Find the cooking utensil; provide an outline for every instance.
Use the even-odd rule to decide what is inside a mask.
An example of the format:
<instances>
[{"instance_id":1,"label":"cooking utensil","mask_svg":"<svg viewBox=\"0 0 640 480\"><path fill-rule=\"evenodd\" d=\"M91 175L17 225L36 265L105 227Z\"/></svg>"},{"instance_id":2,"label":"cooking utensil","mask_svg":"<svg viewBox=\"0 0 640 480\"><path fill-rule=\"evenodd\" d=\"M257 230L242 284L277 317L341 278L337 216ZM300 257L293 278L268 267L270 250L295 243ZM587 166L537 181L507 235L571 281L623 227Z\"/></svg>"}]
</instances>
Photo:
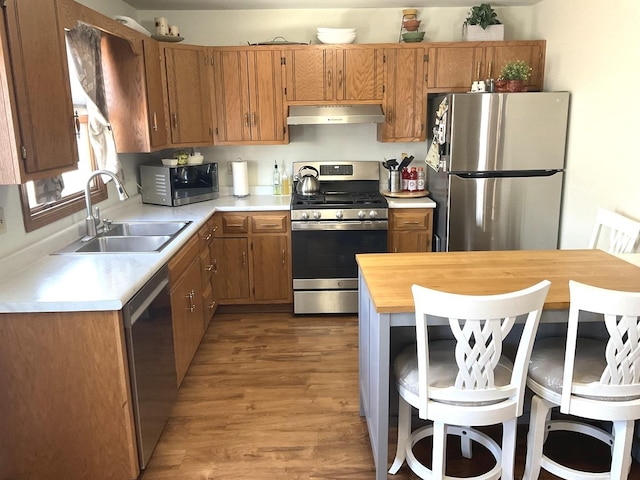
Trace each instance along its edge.
<instances>
[{"instance_id":1,"label":"cooking utensil","mask_svg":"<svg viewBox=\"0 0 640 480\"><path fill-rule=\"evenodd\" d=\"M413 161L414 157L413 154L412 156L406 157L402 160L398 168L400 171L404 168L406 167Z\"/></svg>"},{"instance_id":2,"label":"cooking utensil","mask_svg":"<svg viewBox=\"0 0 640 480\"><path fill-rule=\"evenodd\" d=\"M397 169L398 163L396 159L391 159L387 161L387 162L389 170L392 170Z\"/></svg>"},{"instance_id":3,"label":"cooking utensil","mask_svg":"<svg viewBox=\"0 0 640 480\"><path fill-rule=\"evenodd\" d=\"M296 186L296 190L298 194L303 195L314 195L320 192L320 183L318 178L319 174L318 170L314 167L310 166L304 166L299 169L298 174L299 179ZM305 170L310 170L315 172L315 175L308 173L304 175L301 174Z\"/></svg>"}]
</instances>

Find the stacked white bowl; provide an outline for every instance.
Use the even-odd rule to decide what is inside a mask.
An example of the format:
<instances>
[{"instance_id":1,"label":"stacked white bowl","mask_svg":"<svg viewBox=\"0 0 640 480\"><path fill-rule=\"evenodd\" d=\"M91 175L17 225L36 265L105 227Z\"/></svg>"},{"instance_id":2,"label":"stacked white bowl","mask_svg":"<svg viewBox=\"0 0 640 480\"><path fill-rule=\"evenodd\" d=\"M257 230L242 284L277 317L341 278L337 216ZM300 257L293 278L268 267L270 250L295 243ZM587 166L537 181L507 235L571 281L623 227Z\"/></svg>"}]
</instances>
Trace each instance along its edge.
<instances>
[{"instance_id":1,"label":"stacked white bowl","mask_svg":"<svg viewBox=\"0 0 640 480\"><path fill-rule=\"evenodd\" d=\"M356 28L319 28L317 30L317 37L320 42L326 44L345 44L354 43L356 36Z\"/></svg>"}]
</instances>

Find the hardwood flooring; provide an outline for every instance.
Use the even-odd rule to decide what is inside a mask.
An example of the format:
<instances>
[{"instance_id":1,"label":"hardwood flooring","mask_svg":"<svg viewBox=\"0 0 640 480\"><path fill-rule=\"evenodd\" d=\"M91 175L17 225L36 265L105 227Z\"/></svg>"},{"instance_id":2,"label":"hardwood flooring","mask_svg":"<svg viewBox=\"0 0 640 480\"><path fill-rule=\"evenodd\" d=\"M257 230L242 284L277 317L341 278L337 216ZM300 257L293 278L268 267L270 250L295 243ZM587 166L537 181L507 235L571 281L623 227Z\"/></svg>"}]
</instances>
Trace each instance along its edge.
<instances>
[{"instance_id":1,"label":"hardwood flooring","mask_svg":"<svg viewBox=\"0 0 640 480\"><path fill-rule=\"evenodd\" d=\"M215 315L180 389L178 400L159 443L141 480L262 480L335 479L364 480L374 478L373 462L366 424L359 415L358 392L358 332L356 316L295 316L281 313L242 314L224 313ZM447 474L452 475L472 475L490 469L490 454L477 447L473 460L461 459L455 442L451 441ZM559 439L563 447L571 443L573 456L583 463L594 463L595 468L608 462L606 448L572 439ZM516 475L520 479L524 465L525 432L519 432ZM404 466L397 475L388 475L388 479L411 480L418 478ZM638 464L634 463L629 479L640 478ZM541 480L557 478L543 472ZM428 455L429 445L424 445L421 455Z\"/></svg>"}]
</instances>

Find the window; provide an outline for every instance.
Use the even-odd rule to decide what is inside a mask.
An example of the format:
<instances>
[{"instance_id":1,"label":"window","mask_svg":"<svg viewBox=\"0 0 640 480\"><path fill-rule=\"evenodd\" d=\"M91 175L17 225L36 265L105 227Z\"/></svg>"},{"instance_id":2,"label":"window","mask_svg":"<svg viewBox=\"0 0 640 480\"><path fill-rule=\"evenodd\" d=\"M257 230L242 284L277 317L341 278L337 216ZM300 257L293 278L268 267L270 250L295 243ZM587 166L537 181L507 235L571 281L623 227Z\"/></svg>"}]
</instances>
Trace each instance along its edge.
<instances>
[{"instance_id":1,"label":"window","mask_svg":"<svg viewBox=\"0 0 640 480\"><path fill-rule=\"evenodd\" d=\"M78 128L77 139L79 158L78 170L62 173L63 186L57 183L55 179L50 179L50 183L45 185L46 189L61 189L61 197L57 200L48 200L44 194L39 200L36 191L36 187L33 181L20 186L23 215L25 230L29 232L70 215L85 208L84 188L89 173L97 169L89 139L87 117L84 107L76 107ZM106 186L98 176L93 179L91 190L91 199L93 204L106 199L108 195Z\"/></svg>"}]
</instances>

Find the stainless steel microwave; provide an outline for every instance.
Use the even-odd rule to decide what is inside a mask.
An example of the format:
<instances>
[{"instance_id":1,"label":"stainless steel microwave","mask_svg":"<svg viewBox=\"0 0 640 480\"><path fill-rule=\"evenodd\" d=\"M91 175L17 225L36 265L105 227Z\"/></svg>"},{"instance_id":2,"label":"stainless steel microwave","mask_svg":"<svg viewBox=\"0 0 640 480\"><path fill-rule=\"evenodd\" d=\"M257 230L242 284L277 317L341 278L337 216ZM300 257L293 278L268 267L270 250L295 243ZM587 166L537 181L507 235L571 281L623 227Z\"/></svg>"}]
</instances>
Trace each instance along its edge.
<instances>
[{"instance_id":1,"label":"stainless steel microwave","mask_svg":"<svg viewBox=\"0 0 640 480\"><path fill-rule=\"evenodd\" d=\"M177 206L219 198L218 163L205 163L207 164L177 166L173 167L160 165L140 165L140 172L143 203L172 206Z\"/></svg>"}]
</instances>

